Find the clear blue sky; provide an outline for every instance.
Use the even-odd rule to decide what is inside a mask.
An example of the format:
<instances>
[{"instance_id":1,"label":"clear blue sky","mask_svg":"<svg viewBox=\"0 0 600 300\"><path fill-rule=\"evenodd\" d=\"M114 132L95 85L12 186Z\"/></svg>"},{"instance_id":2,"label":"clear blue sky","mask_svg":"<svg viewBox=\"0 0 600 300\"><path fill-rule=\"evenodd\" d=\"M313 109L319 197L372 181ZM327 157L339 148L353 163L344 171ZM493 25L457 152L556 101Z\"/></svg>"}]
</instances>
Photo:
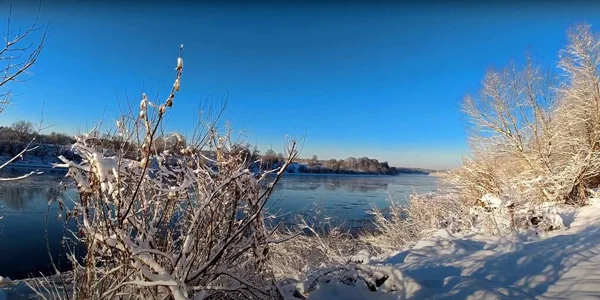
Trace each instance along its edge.
<instances>
[{"instance_id":1,"label":"clear blue sky","mask_svg":"<svg viewBox=\"0 0 600 300\"><path fill-rule=\"evenodd\" d=\"M42 3L41 22L51 22L46 46L29 81L14 86L16 103L0 117L0 124L5 125L21 119L39 120L44 102L45 125L56 125L52 130L69 132L91 126L100 119L113 120L119 113L117 103L127 98L137 106L142 89L154 97L158 89L163 100L172 83L178 44L185 44L185 64L181 90L169 115L167 127L181 132L191 128L203 99L221 100L228 90L229 99L224 119L232 122L236 130L249 130L248 141L264 150L271 145L276 152L281 151L285 133L305 137L302 157L338 158L367 156L389 161L393 165L438 168L454 167L460 163L460 156L467 151L465 121L460 112L460 101L467 92L477 90L485 70L493 66L504 66L511 58L521 59L527 50L545 63L554 64L559 50L565 45L567 28L581 22L599 24L598 6L569 6L553 3L542 8L514 3L503 6L442 5L438 2L421 6L351 4L343 5L261 5L195 6L189 2L168 5L120 4L115 1L110 5L73 3L62 1ZM15 4L14 20L23 26L35 16L35 5Z\"/></svg>"}]
</instances>

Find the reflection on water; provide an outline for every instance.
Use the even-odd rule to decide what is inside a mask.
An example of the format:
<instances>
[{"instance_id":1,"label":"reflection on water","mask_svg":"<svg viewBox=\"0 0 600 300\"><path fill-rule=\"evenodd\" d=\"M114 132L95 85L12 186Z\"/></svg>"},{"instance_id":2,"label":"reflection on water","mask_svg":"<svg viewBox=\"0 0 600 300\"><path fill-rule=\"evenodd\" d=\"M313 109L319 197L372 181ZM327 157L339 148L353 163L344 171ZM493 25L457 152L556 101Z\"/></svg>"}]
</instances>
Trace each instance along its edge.
<instances>
[{"instance_id":1,"label":"reflection on water","mask_svg":"<svg viewBox=\"0 0 600 300\"><path fill-rule=\"evenodd\" d=\"M367 210L373 206L384 207L390 202L386 199L390 196L397 200L405 199L412 191L425 192L436 190L437 184L436 177L419 175L379 176L340 175L303 175L291 174L283 177L273 194L269 204L269 211L288 216L299 214L303 215L307 221L317 221L329 217L352 228L363 226L368 218ZM46 246L46 217L49 210L47 228L51 251L58 254L60 240L63 235L62 221L57 220L58 208L54 203L48 211L48 200L56 196L62 197L65 203L73 203L68 198L77 199L77 194L73 188L62 190L57 187L63 178L45 175L33 177L15 182L0 182L0 216L4 217L0 223L0 275L15 278L21 278L39 274L39 271L50 271L49 258ZM54 254L54 259L62 265L67 266L64 258Z\"/></svg>"},{"instance_id":2,"label":"reflection on water","mask_svg":"<svg viewBox=\"0 0 600 300\"><path fill-rule=\"evenodd\" d=\"M74 190L62 190L58 187L61 177L44 176L36 178L29 178L25 180L6 182L0 183L0 214L3 218L0 222L0 275L15 278L22 278L34 275L39 275L40 270L49 275L50 260L47 247L49 247L55 261L61 269L68 266L67 261L63 255L58 255L60 247L60 242L63 235L63 226L61 221L57 219L58 211L56 205L48 206L49 200L59 196L65 199L77 196ZM46 218L48 214L48 222L46 227ZM46 242L46 234L48 238L48 246Z\"/></svg>"},{"instance_id":3,"label":"reflection on water","mask_svg":"<svg viewBox=\"0 0 600 300\"><path fill-rule=\"evenodd\" d=\"M18 211L25 210L29 204L33 202L36 199L44 199L46 203L58 195L63 193L56 187L48 187L37 185L33 185L29 186L16 184L2 186L0 190L0 199L5 207L11 210Z\"/></svg>"},{"instance_id":4,"label":"reflection on water","mask_svg":"<svg viewBox=\"0 0 600 300\"><path fill-rule=\"evenodd\" d=\"M301 214L307 219L320 220L326 217L332 218L333 225L342 225L350 229L363 227L370 220L367 211L374 207L384 207L388 205L390 197L397 201L405 201L412 192L425 192L434 191L437 187L437 177L422 175L376 176L342 175L294 175L285 176L276 189L272 197L270 211L279 214L292 212ZM290 213L282 217L285 221L291 222L296 219Z\"/></svg>"},{"instance_id":5,"label":"reflection on water","mask_svg":"<svg viewBox=\"0 0 600 300\"><path fill-rule=\"evenodd\" d=\"M333 192L340 191L354 193L354 192L365 193L372 192L381 189L387 189L389 183L379 181L375 176L371 177L351 175L346 176L336 175L289 175L282 180L278 187L281 190L307 190L314 191L321 188L329 192Z\"/></svg>"}]
</instances>

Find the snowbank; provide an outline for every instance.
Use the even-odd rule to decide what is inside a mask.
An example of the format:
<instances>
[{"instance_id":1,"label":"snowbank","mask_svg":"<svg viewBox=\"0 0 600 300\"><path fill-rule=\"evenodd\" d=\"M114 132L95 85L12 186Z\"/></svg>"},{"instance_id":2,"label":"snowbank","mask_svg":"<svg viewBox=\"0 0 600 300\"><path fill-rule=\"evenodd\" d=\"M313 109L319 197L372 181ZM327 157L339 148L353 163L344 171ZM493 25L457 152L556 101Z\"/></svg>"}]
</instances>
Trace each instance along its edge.
<instances>
[{"instance_id":1,"label":"snowbank","mask_svg":"<svg viewBox=\"0 0 600 300\"><path fill-rule=\"evenodd\" d=\"M574 211L563 212L561 216L567 228L541 236L532 231L503 236L492 236L479 234L455 235L442 229L421 240L411 248L383 259L371 258L358 263L315 271L301 283L286 287L290 299L299 299L301 294L312 300L327 299L476 299L600 299L600 216L597 212L600 208L600 202L594 201L590 206Z\"/></svg>"}]
</instances>

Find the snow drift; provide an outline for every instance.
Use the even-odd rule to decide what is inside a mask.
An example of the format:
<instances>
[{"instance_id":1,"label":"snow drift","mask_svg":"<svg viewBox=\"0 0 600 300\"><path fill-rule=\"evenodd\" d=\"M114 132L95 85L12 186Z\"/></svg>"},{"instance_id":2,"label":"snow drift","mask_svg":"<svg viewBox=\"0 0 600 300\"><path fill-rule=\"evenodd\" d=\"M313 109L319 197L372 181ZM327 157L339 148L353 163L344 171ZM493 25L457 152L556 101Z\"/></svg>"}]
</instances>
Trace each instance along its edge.
<instances>
[{"instance_id":1,"label":"snow drift","mask_svg":"<svg viewBox=\"0 0 600 300\"><path fill-rule=\"evenodd\" d=\"M364 256L342 266L324 268L311 272L303 281L285 286L289 299L305 298L311 299L458 299L597 299L600 294L600 217L597 213L600 206L597 201L592 201L591 205L578 210L560 212L566 228L542 235L534 231L528 231L502 236L496 236L474 233L459 235L442 229L422 239L412 247L383 258L369 257Z\"/></svg>"}]
</instances>

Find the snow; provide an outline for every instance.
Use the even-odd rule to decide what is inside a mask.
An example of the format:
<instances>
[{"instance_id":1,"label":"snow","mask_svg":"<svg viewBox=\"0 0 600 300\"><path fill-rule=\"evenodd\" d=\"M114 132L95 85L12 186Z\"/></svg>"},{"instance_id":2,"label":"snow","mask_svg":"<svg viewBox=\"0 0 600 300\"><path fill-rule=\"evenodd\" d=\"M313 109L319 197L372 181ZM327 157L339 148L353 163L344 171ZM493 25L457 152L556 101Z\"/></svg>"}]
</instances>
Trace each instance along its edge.
<instances>
[{"instance_id":1,"label":"snow","mask_svg":"<svg viewBox=\"0 0 600 300\"><path fill-rule=\"evenodd\" d=\"M567 228L543 235L530 231L501 236L493 236L474 233L463 235L453 234L445 230L439 230L416 243L413 247L385 258L364 259L366 263L346 266L347 270L334 277L323 278L319 283L310 288L305 281L299 289L309 299L447 299L600 299L600 216L597 212L600 208L600 201L590 201L591 205L572 212L564 212L565 219L572 213L572 220L563 220ZM368 286L378 279L379 287ZM290 295L289 299L297 299Z\"/></svg>"},{"instance_id":2,"label":"snow","mask_svg":"<svg viewBox=\"0 0 600 300\"><path fill-rule=\"evenodd\" d=\"M363 249L353 256L352 255L349 259L350 262L357 263L368 263L370 259L370 257L368 251L365 249Z\"/></svg>"},{"instance_id":3,"label":"snow","mask_svg":"<svg viewBox=\"0 0 600 300\"><path fill-rule=\"evenodd\" d=\"M499 198L491 194L486 194L481 199L484 204L493 209L500 209L503 205L502 200Z\"/></svg>"}]
</instances>

